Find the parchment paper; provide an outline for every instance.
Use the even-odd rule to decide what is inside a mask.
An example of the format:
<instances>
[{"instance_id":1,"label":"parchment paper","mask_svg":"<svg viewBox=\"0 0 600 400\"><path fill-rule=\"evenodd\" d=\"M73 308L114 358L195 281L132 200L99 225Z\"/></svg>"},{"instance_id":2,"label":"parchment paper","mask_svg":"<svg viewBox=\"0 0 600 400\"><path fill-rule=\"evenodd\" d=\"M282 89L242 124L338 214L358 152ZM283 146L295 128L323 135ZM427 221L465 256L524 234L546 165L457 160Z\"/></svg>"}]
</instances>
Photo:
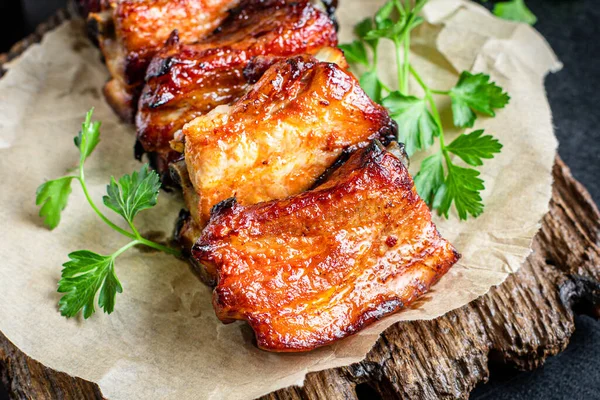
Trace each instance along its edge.
<instances>
[{"instance_id":1,"label":"parchment paper","mask_svg":"<svg viewBox=\"0 0 600 400\"><path fill-rule=\"evenodd\" d=\"M114 399L252 398L294 384L301 385L307 372L360 362L385 328L398 321L435 318L480 296L518 269L530 252L530 243L547 208L551 193L551 170L557 144L543 87L543 75L561 66L543 38L532 28L494 18L480 6L462 0L432 0L423 13L430 23L419 28L415 35L412 59L433 88L450 89L461 70L485 71L511 94L511 104L494 119L479 118L476 126L496 135L505 147L500 155L483 166L485 212L480 218L460 223L455 214L447 221L437 219L439 230L463 253L463 258L416 307L384 319L353 337L306 354L270 354L254 347L252 331L244 324L221 325L210 306L211 291L197 280L186 263L162 254L130 251L117 260L117 271L125 290L118 298L114 315L97 314L89 321L62 318L57 311L56 284L68 252L83 248L109 254L127 241L104 225L89 208L78 185L74 190L60 226L53 233L42 227L34 201L36 187L45 180L61 176L76 165L77 153L72 141L87 110L96 106L95 117L103 122L101 143L86 165L92 195L99 204L110 175L119 176L140 167L132 157L133 127L121 124L102 98L101 87L109 76L96 51L83 37L80 22L67 22L16 60L0 83L0 168L2 179L0 194L0 330L25 353L49 367L98 383L104 395ZM157 208L141 213L138 223L143 231L157 230L169 237L182 202L178 195L161 193ZM352 25L375 11L383 1L343 0L338 14L341 25L341 43L352 39ZM391 50L382 66L391 76L394 70ZM451 117L446 102L441 109L445 121ZM418 167L421 159L413 158L412 167Z\"/></svg>"}]
</instances>

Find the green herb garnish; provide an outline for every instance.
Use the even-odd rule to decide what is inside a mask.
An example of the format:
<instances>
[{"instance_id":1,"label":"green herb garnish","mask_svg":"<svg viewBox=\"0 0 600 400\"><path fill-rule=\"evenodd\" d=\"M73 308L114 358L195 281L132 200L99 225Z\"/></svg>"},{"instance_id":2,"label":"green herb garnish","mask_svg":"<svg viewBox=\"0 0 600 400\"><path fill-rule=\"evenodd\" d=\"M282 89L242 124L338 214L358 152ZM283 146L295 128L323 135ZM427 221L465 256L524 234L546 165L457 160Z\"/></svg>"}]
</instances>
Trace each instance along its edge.
<instances>
[{"instance_id":1,"label":"green herb garnish","mask_svg":"<svg viewBox=\"0 0 600 400\"><path fill-rule=\"evenodd\" d=\"M41 205L40 216L44 218L44 222L51 230L58 226L62 212L65 208L71 191L71 183L74 179L79 182L89 205L102 220L113 229L132 240L111 255L102 255L86 250L76 251L68 255L70 260L63 265L62 276L58 284L58 292L64 293L59 302L59 310L64 317L73 317L82 310L84 318L89 318L95 311L95 299L99 290L98 305L107 313L112 313L115 305L116 294L121 293L123 289L115 271L115 261L117 257L135 245L144 245L178 257L181 252L143 238L134 225L134 218L141 211L155 206L161 185L158 174L145 165L140 170L124 176L117 181L112 177L107 189L107 195L103 197L104 204L122 217L130 227L130 231L120 228L101 212L90 197L86 183L84 171L85 161L93 152L100 140L100 122L91 122L92 109L87 114L81 130L74 141L80 152L78 175L70 175L46 182L37 189L36 205Z\"/></svg>"},{"instance_id":2,"label":"green herb garnish","mask_svg":"<svg viewBox=\"0 0 600 400\"><path fill-rule=\"evenodd\" d=\"M537 21L537 17L532 13L523 0L511 0L507 1L501 2L495 4L494 6L493 13L497 16L509 20L526 23L530 25L534 25Z\"/></svg>"},{"instance_id":3,"label":"green herb garnish","mask_svg":"<svg viewBox=\"0 0 600 400\"><path fill-rule=\"evenodd\" d=\"M349 61L362 71L360 82L367 94L375 101L386 107L399 127L398 140L404 143L409 156L432 146L437 139L440 151L424 159L415 178L415 184L419 193L431 208L447 218L453 204L460 219L465 220L468 216L477 217L484 211L480 192L485 188L479 172L476 168L482 165L484 159L492 159L503 147L496 139L480 130L462 134L449 144L445 142L444 130L434 95L450 96L454 126L460 128L472 128L479 114L494 117L496 110L504 107L509 101L509 96L485 74L473 74L464 70L453 88L442 90L431 88L410 63L410 37L413 30L424 21L418 14L428 1L390 0L379 9L373 18L364 19L355 28L356 40L340 47L345 53ZM397 90L387 87L378 76L378 45L381 40L391 40L394 45L398 79ZM414 79L425 92L422 98L408 92L408 83L410 78ZM456 164L450 155L455 155L466 163L464 167Z\"/></svg>"}]
</instances>

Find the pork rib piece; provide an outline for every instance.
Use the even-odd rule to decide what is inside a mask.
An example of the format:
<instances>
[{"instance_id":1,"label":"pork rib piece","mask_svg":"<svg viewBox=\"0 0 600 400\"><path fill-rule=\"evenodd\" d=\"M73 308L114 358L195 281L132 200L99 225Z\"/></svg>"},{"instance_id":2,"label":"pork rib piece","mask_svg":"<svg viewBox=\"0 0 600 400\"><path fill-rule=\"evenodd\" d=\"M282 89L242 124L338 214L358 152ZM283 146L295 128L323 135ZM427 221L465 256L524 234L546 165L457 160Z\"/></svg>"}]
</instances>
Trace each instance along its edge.
<instances>
[{"instance_id":1,"label":"pork rib piece","mask_svg":"<svg viewBox=\"0 0 600 400\"><path fill-rule=\"evenodd\" d=\"M185 44L174 35L162 50L158 52L147 71L146 84L140 99L136 121L138 140L150 157L158 172L165 172L167 165L182 155L171 149L170 144L175 132L196 117L205 114L219 105L228 104L238 99L249 90L250 83L278 58L304 53L313 54L324 47L337 45L337 36L333 22L325 13L317 9L307 0L244 1L214 33L194 44ZM244 70L257 55L263 57L260 62L254 62L255 68L244 74Z\"/></svg>"},{"instance_id":2,"label":"pork rib piece","mask_svg":"<svg viewBox=\"0 0 600 400\"><path fill-rule=\"evenodd\" d=\"M296 194L309 189L320 175L335 162L342 152L364 147L374 138L387 142L395 137L397 127L384 108L370 100L352 74L334 63L322 62L308 55L290 57L270 67L248 93L231 106L221 106L187 124L183 129L185 140L185 158L191 181L199 198L199 205L189 205L199 227L205 226L214 205L234 195L241 204L252 204Z\"/></svg>"},{"instance_id":3,"label":"pork rib piece","mask_svg":"<svg viewBox=\"0 0 600 400\"><path fill-rule=\"evenodd\" d=\"M191 248L199 236L202 229L208 220L210 208L210 203L208 203L204 212L199 208L200 202L199 194L202 190L196 191L192 183L185 160L181 158L169 164L170 177L182 191L186 206L189 211L182 212L178 221L175 233L177 239L185 253L189 256ZM345 70L349 67L340 49L334 48L323 48L313 58L306 56L300 59L307 58L313 62L330 63L336 64L338 68ZM245 69L244 74L253 82L258 79L273 62L272 56L254 58ZM380 124L381 129L379 137L384 141L388 141L395 136L396 129L395 124L384 115L374 112L368 113L369 108L363 107L364 112L374 118L382 117L379 121L373 119L371 124ZM214 286L215 282L215 276L210 274L203 266L194 262L193 258L189 257L195 271L203 281L209 285ZM273 185L298 185L298 182L284 182L281 176L273 176ZM307 178L302 185L309 189L315 182ZM327 129L332 130L325 125L318 130L318 135L327 134ZM176 147L184 148L183 142L179 142L181 134L178 136ZM264 129L267 124L256 124L257 130ZM264 174L265 180L270 171L265 170ZM215 204L221 200L221 196L214 200ZM288 154L284 158L289 160L292 155ZM275 141L270 146L278 146ZM248 190L247 182L243 189ZM378 105L373 105L373 109L377 109ZM207 154L212 158L216 154ZM250 119L249 128L253 126ZM267 198L263 200L270 200L273 198ZM261 139L257 135L256 140Z\"/></svg>"},{"instance_id":4,"label":"pork rib piece","mask_svg":"<svg viewBox=\"0 0 600 400\"><path fill-rule=\"evenodd\" d=\"M143 84L147 67L157 50L161 49L174 29L178 30L180 40L184 42L194 42L209 34L228 16L228 10L238 4L240 0L102 0L94 4L88 0L88 7L99 12L90 13L89 18L98 34L98 40L112 79L105 85L104 90L107 101L123 119L131 121L134 115L138 96Z\"/></svg>"},{"instance_id":5,"label":"pork rib piece","mask_svg":"<svg viewBox=\"0 0 600 400\"><path fill-rule=\"evenodd\" d=\"M284 199L244 207L233 198L218 204L193 251L194 258L217 271L218 284L213 293L213 303L217 316L224 322L246 319L255 332L259 348L272 351L304 351L328 344L354 333L375 320L406 307L427 291L460 257L452 245L440 236L432 221L428 207L418 196L406 167L397 157L375 142L366 148L358 151L323 184L311 191Z\"/></svg>"}]
</instances>

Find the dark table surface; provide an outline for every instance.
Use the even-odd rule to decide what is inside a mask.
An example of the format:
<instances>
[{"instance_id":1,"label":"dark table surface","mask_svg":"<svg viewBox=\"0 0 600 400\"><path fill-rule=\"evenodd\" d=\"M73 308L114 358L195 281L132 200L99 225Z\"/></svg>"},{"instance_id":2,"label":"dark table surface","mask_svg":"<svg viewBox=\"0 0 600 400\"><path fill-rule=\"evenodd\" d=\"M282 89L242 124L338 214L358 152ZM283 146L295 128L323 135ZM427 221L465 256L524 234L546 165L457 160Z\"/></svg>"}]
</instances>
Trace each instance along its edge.
<instances>
[{"instance_id":1,"label":"dark table surface","mask_svg":"<svg viewBox=\"0 0 600 400\"><path fill-rule=\"evenodd\" d=\"M574 175L590 192L596 203L600 204L600 113L598 109L600 102L600 2L596 0L525 0L528 5L538 18L535 28L544 35L564 65L563 70L546 78L546 88L554 119L555 132L559 140L559 154L572 171ZM492 367L490 382L478 386L472 394L471 399L501 400L508 399L538 400L565 399L600 399L600 322L586 316L576 317L576 331L567 350L563 353L549 359L544 366L532 372L522 373L500 366Z\"/></svg>"},{"instance_id":2,"label":"dark table surface","mask_svg":"<svg viewBox=\"0 0 600 400\"><path fill-rule=\"evenodd\" d=\"M575 177L587 187L596 203L600 203L600 2L596 0L525 0L538 19L536 27L546 38L565 66L563 70L546 78L546 87L554 118L555 131L560 143L559 154L571 169ZM544 366L532 372L518 372L508 366L492 365L489 383L479 385L472 394L471 399L504 400L600 399L600 322L587 316L577 316L576 321L576 330L566 351L548 360ZM0 0L0 53L5 50L46 18L57 8L64 4L66 0L23 0L21 7L17 0ZM7 396L0 386L0 400Z\"/></svg>"}]
</instances>

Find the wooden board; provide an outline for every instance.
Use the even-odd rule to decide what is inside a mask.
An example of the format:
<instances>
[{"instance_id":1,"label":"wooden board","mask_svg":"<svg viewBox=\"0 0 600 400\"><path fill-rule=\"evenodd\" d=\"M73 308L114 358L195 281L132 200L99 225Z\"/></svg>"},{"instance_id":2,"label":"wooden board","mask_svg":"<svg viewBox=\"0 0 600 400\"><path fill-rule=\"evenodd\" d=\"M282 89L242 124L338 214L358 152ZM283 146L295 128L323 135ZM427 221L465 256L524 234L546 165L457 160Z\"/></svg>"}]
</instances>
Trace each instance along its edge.
<instances>
[{"instance_id":1,"label":"wooden board","mask_svg":"<svg viewBox=\"0 0 600 400\"><path fill-rule=\"evenodd\" d=\"M487 380L489 362L503 362L523 370L537 368L546 358L564 350L574 329L573 312L585 312L600 318L600 214L588 193L571 175L569 170L558 157L553 172L554 178L553 195L549 212L544 218L542 228L533 241L533 252L519 272L511 276L500 286L491 290L488 294L464 307L432 321L399 323L387 329L364 360L351 366L312 373L307 376L303 387L292 387L269 394L265 399L359 399L358 393L378 394L383 398L430 399L439 398L466 398L477 383ZM48 368L24 354L0 333L0 378L13 398L42 399L102 399L102 394L97 385ZM61 13L7 55L0 56L0 65L40 38L43 33L66 18L67 14Z\"/></svg>"}]
</instances>

